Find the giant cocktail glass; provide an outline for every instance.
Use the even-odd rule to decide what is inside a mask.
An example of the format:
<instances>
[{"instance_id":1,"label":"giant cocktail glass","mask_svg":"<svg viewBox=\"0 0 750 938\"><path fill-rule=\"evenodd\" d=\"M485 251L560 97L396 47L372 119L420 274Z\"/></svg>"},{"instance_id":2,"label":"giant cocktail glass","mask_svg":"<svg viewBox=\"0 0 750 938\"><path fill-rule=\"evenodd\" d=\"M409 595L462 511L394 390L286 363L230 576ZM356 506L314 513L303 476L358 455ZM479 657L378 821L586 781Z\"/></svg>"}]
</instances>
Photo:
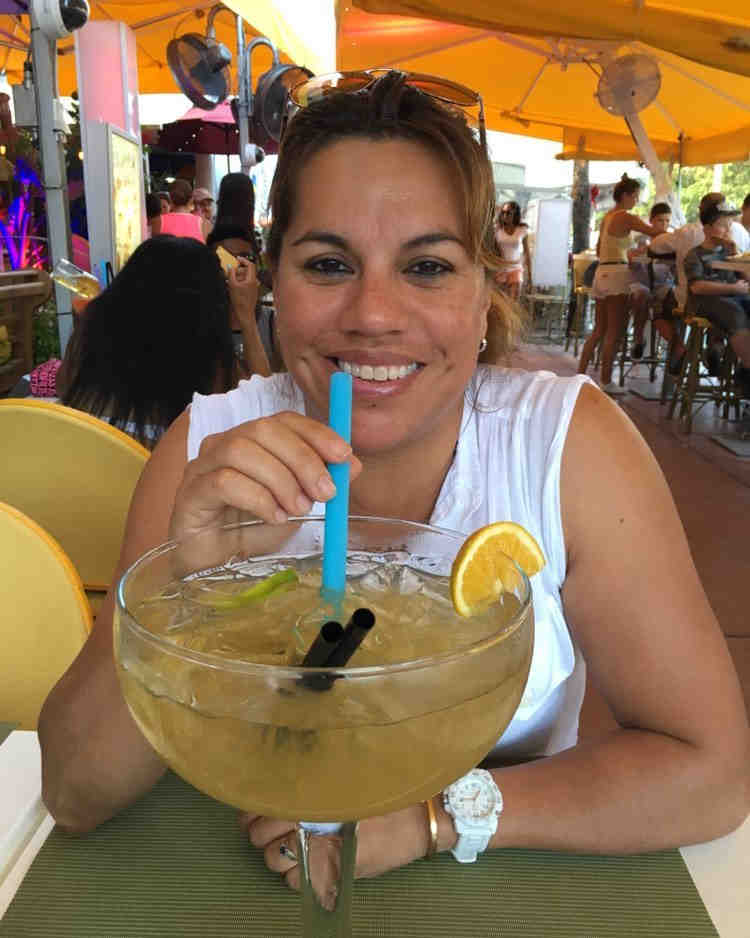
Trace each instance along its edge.
<instances>
[{"instance_id":1,"label":"giant cocktail glass","mask_svg":"<svg viewBox=\"0 0 750 938\"><path fill-rule=\"evenodd\" d=\"M141 731L170 767L200 790L241 810L284 819L343 823L336 836L342 846L325 868L315 862L315 851L329 845L301 825L298 829L305 938L350 935L350 905L357 820L394 811L431 797L484 759L510 721L523 694L533 648L533 618L529 580L508 558L505 593L478 616L464 619L454 613L449 594L450 566L465 537L454 532L398 520L351 517L349 524L346 594L341 609L328 606L319 595L324 519L310 517L274 526L252 521L216 528L155 549L132 566L119 583L115 621L115 656L124 697ZM373 611L377 623L345 668L301 668L302 659L325 621L348 616L363 605Z\"/></svg>"}]
</instances>

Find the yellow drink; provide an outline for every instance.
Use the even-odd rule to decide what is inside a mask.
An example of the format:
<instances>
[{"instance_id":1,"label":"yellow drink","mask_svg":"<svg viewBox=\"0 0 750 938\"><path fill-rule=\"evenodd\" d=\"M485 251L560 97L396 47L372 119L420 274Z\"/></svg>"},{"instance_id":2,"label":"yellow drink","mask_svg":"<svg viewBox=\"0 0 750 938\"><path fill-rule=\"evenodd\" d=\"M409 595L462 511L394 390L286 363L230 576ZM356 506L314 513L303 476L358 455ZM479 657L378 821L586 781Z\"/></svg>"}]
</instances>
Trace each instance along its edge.
<instances>
[{"instance_id":1,"label":"yellow drink","mask_svg":"<svg viewBox=\"0 0 750 938\"><path fill-rule=\"evenodd\" d=\"M226 608L228 595L247 589L253 580L201 577L169 586L133 610L136 620L152 634L168 639L169 647L158 641L134 654L118 653L118 669L125 699L145 736L173 769L205 793L241 809L281 818L335 821L386 813L425 799L478 763L495 744L517 707L526 682L533 645L533 614L511 593L481 616L463 620L452 611L448 579L404 564L364 563L362 575L350 578L341 619L345 620L360 605L373 610L377 623L330 689L317 691L303 684L298 666L322 623L334 615L319 599L319 559L292 563L286 558L277 568L294 566L301 580L238 609ZM201 656L209 652L227 666L206 667ZM273 571L266 565L260 580Z\"/></svg>"}]
</instances>

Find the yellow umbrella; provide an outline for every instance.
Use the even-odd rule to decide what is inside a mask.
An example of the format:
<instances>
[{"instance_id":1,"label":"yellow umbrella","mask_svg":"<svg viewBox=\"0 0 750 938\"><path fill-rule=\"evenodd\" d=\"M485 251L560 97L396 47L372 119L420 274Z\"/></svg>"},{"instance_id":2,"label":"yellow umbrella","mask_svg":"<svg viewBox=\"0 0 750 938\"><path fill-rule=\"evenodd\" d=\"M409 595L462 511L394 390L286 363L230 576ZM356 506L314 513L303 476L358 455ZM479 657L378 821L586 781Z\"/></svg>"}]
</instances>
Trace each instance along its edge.
<instances>
[{"instance_id":1,"label":"yellow umbrella","mask_svg":"<svg viewBox=\"0 0 750 938\"><path fill-rule=\"evenodd\" d=\"M600 73L611 58L627 53L646 54L656 61L661 73L661 86L657 99L638 115L660 159L691 165L746 160L750 152L750 7L731 0L663 0L658 5L642 0L524 0L499 3L494 0L352 0L360 10L343 0L337 0L337 59L340 70L382 65L443 75L482 92L489 128L556 140L564 146L562 156L596 159L642 159L622 119L605 112L595 96ZM419 12L427 20L399 14Z\"/></svg>"},{"instance_id":2,"label":"yellow umbrella","mask_svg":"<svg viewBox=\"0 0 750 938\"><path fill-rule=\"evenodd\" d=\"M91 18L124 22L136 31L138 55L139 89L141 93L168 93L179 91L166 62L166 47L171 38L189 32L205 34L207 16L218 0L192 0L121 0L117 2L101 1L91 4ZM279 49L283 61L293 61L316 72L330 70L331 63L326 59L325 50L313 46L301 31L300 24L292 23L280 13L273 0L227 0L224 5L232 9L218 14L215 20L216 38L228 46L233 55L232 69L236 76L236 34L234 12L245 18L247 41L260 34L268 37ZM1 15L0 20L0 69L4 68L11 83L20 83L23 76L23 66L29 41L29 16ZM72 38L58 42L59 88L61 94L70 94L77 84ZM270 50L261 46L253 56L253 74L255 78L272 64Z\"/></svg>"}]
</instances>

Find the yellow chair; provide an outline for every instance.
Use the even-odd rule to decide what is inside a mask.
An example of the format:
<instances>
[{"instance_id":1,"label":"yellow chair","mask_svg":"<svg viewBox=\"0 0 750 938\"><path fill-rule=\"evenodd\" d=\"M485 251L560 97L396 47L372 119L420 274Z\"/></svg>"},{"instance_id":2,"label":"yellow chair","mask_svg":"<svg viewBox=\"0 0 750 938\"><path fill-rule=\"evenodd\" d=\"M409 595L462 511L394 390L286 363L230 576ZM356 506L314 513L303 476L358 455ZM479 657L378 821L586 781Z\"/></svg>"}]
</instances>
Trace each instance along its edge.
<instances>
[{"instance_id":1,"label":"yellow chair","mask_svg":"<svg viewBox=\"0 0 750 938\"><path fill-rule=\"evenodd\" d=\"M92 627L91 613L80 579L70 560L54 539L37 524L15 508L0 502L0 553L5 581L0 609L0 720L19 724L21 729L36 729L39 712L46 696L80 651Z\"/></svg>"},{"instance_id":2,"label":"yellow chair","mask_svg":"<svg viewBox=\"0 0 750 938\"><path fill-rule=\"evenodd\" d=\"M99 419L65 406L31 399L0 399L0 440L2 444L2 468L0 472L0 500L12 505L31 517L59 542L77 569L86 590L103 591L109 587L116 568L128 510L134 488L150 452L127 435Z\"/></svg>"}]
</instances>

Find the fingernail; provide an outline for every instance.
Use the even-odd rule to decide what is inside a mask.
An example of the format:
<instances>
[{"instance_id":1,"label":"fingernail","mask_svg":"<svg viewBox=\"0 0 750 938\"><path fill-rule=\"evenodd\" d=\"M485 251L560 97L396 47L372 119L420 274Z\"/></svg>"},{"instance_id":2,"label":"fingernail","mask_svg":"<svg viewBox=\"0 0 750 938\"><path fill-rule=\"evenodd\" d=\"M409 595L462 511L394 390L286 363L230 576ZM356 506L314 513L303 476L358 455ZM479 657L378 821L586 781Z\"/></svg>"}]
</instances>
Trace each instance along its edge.
<instances>
[{"instance_id":1,"label":"fingernail","mask_svg":"<svg viewBox=\"0 0 750 938\"><path fill-rule=\"evenodd\" d=\"M273 513L274 522L279 524L284 523L289 519L287 515L282 509L278 509Z\"/></svg>"},{"instance_id":2,"label":"fingernail","mask_svg":"<svg viewBox=\"0 0 750 938\"><path fill-rule=\"evenodd\" d=\"M305 496L301 494L296 498L296 507L299 514L307 514L312 507L312 503L310 499Z\"/></svg>"},{"instance_id":3,"label":"fingernail","mask_svg":"<svg viewBox=\"0 0 750 938\"><path fill-rule=\"evenodd\" d=\"M325 499L333 497L336 493L336 488L331 478L327 475L324 475L319 478L316 488L321 497Z\"/></svg>"}]
</instances>

